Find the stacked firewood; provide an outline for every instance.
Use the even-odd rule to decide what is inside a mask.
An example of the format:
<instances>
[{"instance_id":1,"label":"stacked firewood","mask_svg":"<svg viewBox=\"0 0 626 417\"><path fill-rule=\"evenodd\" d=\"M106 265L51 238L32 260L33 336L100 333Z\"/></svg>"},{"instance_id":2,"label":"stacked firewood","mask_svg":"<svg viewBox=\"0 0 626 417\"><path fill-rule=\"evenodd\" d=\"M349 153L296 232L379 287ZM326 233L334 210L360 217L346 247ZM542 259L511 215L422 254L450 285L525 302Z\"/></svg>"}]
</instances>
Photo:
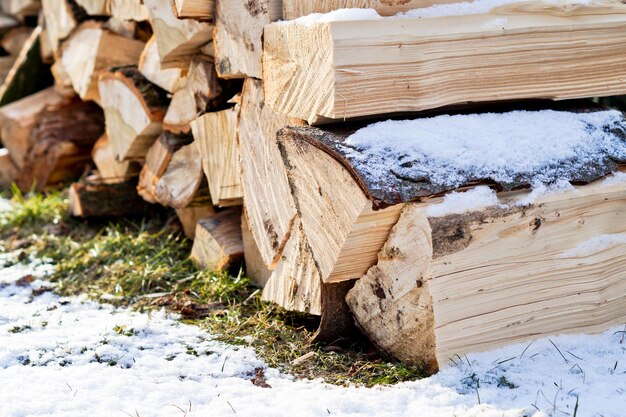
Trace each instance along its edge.
<instances>
[{"instance_id":1,"label":"stacked firewood","mask_svg":"<svg viewBox=\"0 0 626 417\"><path fill-rule=\"evenodd\" d=\"M263 298L289 309L321 316L317 339L340 336L354 321L386 353L434 371L455 355L562 331L596 331L626 318L624 275L626 251L621 243L587 256L558 257L595 236L626 233L626 185L600 186L598 180L623 169L626 159L617 150L602 159L555 157L552 164L576 167L565 179L576 186L561 193L530 200L538 170L519 173L510 180L450 171L462 180L442 186L429 164L395 148L391 132L380 128L371 140L389 144L380 156L353 142L368 119L406 118L506 110L493 102L516 102L515 109L564 114L603 114L604 108L588 101L553 105L528 100L593 98L626 94L626 5L618 0L500 3L476 0L473 6L416 9L455 0L322 0L35 0L1 3L0 30L2 38L0 105L0 181L27 190L81 178L70 186L70 210L78 217L134 215L154 203L174 209L187 235L194 240L191 257L204 268L222 269L245 260L246 272L263 287ZM464 212L433 214L447 197L485 186L498 192L497 203ZM576 120L589 125L573 134L613 133L609 140L626 142L626 121L583 116ZM512 198L530 201L524 205L507 204Z\"/></svg>"}]
</instances>

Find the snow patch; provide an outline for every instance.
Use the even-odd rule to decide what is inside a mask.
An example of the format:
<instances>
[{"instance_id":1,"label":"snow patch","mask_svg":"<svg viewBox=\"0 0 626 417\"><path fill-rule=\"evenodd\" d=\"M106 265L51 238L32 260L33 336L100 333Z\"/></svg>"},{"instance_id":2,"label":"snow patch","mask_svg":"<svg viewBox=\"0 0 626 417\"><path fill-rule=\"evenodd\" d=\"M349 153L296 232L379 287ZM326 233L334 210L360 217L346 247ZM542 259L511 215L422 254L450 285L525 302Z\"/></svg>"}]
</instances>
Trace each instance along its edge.
<instances>
[{"instance_id":1,"label":"snow patch","mask_svg":"<svg viewBox=\"0 0 626 417\"><path fill-rule=\"evenodd\" d=\"M540 182L533 185L533 187L531 191L515 202L515 206L528 206L534 204L538 199L549 195L558 194L569 191L573 191L576 189L572 184L565 180L559 180L552 184L546 185Z\"/></svg>"},{"instance_id":2,"label":"snow patch","mask_svg":"<svg viewBox=\"0 0 626 417\"><path fill-rule=\"evenodd\" d=\"M467 212L479 210L488 207L498 205L498 198L496 192L488 187L484 186L480 186L464 192L453 192L444 196L443 202L437 204L429 205L425 211L426 216L431 217L441 217L452 214L461 214Z\"/></svg>"},{"instance_id":3,"label":"snow patch","mask_svg":"<svg viewBox=\"0 0 626 417\"><path fill-rule=\"evenodd\" d=\"M489 13L492 9L514 3L519 3L521 0L474 0L476 1L434 5L429 7L416 9L395 15L396 18L429 18L455 16L481 14Z\"/></svg>"},{"instance_id":4,"label":"snow patch","mask_svg":"<svg viewBox=\"0 0 626 417\"><path fill-rule=\"evenodd\" d=\"M601 184L604 186L610 186L622 184L626 184L626 172L616 172L609 176L604 179Z\"/></svg>"},{"instance_id":5,"label":"snow patch","mask_svg":"<svg viewBox=\"0 0 626 417\"><path fill-rule=\"evenodd\" d=\"M618 245L626 244L626 233L620 233L616 234L601 234L581 243L573 248L561 253L560 258L565 258L582 257L592 255Z\"/></svg>"},{"instance_id":6,"label":"snow patch","mask_svg":"<svg viewBox=\"0 0 626 417\"><path fill-rule=\"evenodd\" d=\"M383 18L373 9L345 8L332 11L328 13L315 13L300 17L292 21L279 22L283 24L292 22L297 24L309 27L319 23L335 22L340 21L376 20Z\"/></svg>"}]
</instances>

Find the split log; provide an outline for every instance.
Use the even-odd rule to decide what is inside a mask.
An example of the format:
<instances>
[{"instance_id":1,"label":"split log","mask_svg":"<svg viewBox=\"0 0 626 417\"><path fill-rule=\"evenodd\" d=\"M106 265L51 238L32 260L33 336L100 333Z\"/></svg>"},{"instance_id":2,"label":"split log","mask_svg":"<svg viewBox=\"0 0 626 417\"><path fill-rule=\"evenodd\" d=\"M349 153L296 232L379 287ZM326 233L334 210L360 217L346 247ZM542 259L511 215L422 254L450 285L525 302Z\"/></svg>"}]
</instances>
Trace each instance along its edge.
<instances>
[{"instance_id":1,"label":"split log","mask_svg":"<svg viewBox=\"0 0 626 417\"><path fill-rule=\"evenodd\" d=\"M190 60L192 56L198 53L200 48L213 39L213 27L210 23L189 19L178 19L170 3L170 0L145 0L144 3L148 9L150 16L150 22L157 38L158 51L161 60L162 68L187 68Z\"/></svg>"},{"instance_id":2,"label":"split log","mask_svg":"<svg viewBox=\"0 0 626 417\"><path fill-rule=\"evenodd\" d=\"M74 0L78 6L82 8L86 13L87 15L92 16L108 16L109 14L107 7L107 0Z\"/></svg>"},{"instance_id":3,"label":"split log","mask_svg":"<svg viewBox=\"0 0 626 417\"><path fill-rule=\"evenodd\" d=\"M622 69L626 63L626 51L622 35L626 29L626 5L619 2L580 4L533 3L504 5L484 14L423 18L344 21L306 25L295 23L269 24L264 31L263 72L266 100L276 111L314 123L385 114L418 111L469 103L536 98L562 99L626 94Z\"/></svg>"},{"instance_id":4,"label":"split log","mask_svg":"<svg viewBox=\"0 0 626 417\"><path fill-rule=\"evenodd\" d=\"M31 36L34 30L34 28L23 26L9 30L3 37L0 44L5 51L10 55L18 56L21 51L28 40Z\"/></svg>"},{"instance_id":5,"label":"split log","mask_svg":"<svg viewBox=\"0 0 626 417\"><path fill-rule=\"evenodd\" d=\"M191 18L199 20L213 20L215 8L215 3L220 3L213 0L173 0L173 4L178 18Z\"/></svg>"},{"instance_id":6,"label":"split log","mask_svg":"<svg viewBox=\"0 0 626 417\"><path fill-rule=\"evenodd\" d=\"M99 103L100 99L98 87L98 78L100 74L111 67L127 65L136 65L144 46L143 42L126 38L103 29L99 23L87 22L80 26L64 44L61 59L62 65L68 75L77 94L84 100L93 100Z\"/></svg>"},{"instance_id":7,"label":"split log","mask_svg":"<svg viewBox=\"0 0 626 417\"><path fill-rule=\"evenodd\" d=\"M251 1L217 1L216 8L215 33L214 38L216 67L220 78L241 78L250 77L261 78L262 74L261 60L262 56L262 38L264 26L282 18L282 0L253 0Z\"/></svg>"},{"instance_id":8,"label":"split log","mask_svg":"<svg viewBox=\"0 0 626 417\"><path fill-rule=\"evenodd\" d=\"M327 13L335 10L347 8L371 8L375 10L382 16L392 16L396 14L419 8L429 7L433 5L459 2L459 0L408 0L400 1L378 0L282 0L284 19L291 20L314 13Z\"/></svg>"},{"instance_id":9,"label":"split log","mask_svg":"<svg viewBox=\"0 0 626 417\"><path fill-rule=\"evenodd\" d=\"M99 178L90 177L85 181L77 182L72 184L69 189L68 202L69 211L72 216L83 218L106 217L118 217L137 216L145 213L149 206L145 201L138 196L136 189L136 180L130 180L122 182L112 183L104 181Z\"/></svg>"},{"instance_id":10,"label":"split log","mask_svg":"<svg viewBox=\"0 0 626 417\"><path fill-rule=\"evenodd\" d=\"M241 174L239 162L239 154L237 148L237 126L239 110L239 105L217 112L206 113L191 123L194 139L194 143L201 158L203 170L207 179L213 205L221 207L243 205L243 189L241 183Z\"/></svg>"},{"instance_id":11,"label":"split log","mask_svg":"<svg viewBox=\"0 0 626 417\"><path fill-rule=\"evenodd\" d=\"M107 0L107 12L111 16L121 20L129 20L138 22L149 21L149 15L147 7L143 4L142 0Z\"/></svg>"},{"instance_id":12,"label":"split log","mask_svg":"<svg viewBox=\"0 0 626 417\"><path fill-rule=\"evenodd\" d=\"M265 287L271 273L262 258L255 241L244 209L242 213L241 225L242 231L242 240L245 262L246 276L252 279L262 287Z\"/></svg>"},{"instance_id":13,"label":"split log","mask_svg":"<svg viewBox=\"0 0 626 417\"><path fill-rule=\"evenodd\" d=\"M192 246L191 258L197 265L205 269L216 271L222 270L239 262L243 259L243 247L241 233L241 209L233 207L220 212L212 216L200 220L197 225L193 247Z\"/></svg>"},{"instance_id":14,"label":"split log","mask_svg":"<svg viewBox=\"0 0 626 417\"><path fill-rule=\"evenodd\" d=\"M101 74L99 83L100 99L106 118L107 131L115 157L119 161L144 158L148 150L161 132L161 122L164 116L169 100L166 92L150 82L133 66L116 68L112 71Z\"/></svg>"},{"instance_id":15,"label":"split log","mask_svg":"<svg viewBox=\"0 0 626 417\"><path fill-rule=\"evenodd\" d=\"M39 40L41 32L41 27L37 27L25 43L22 49L0 88L0 106L3 106L39 91L51 85L52 81L49 71L49 67L42 62L40 51L40 44Z\"/></svg>"},{"instance_id":16,"label":"split log","mask_svg":"<svg viewBox=\"0 0 626 417\"><path fill-rule=\"evenodd\" d=\"M41 8L41 2L38 0L2 0L0 3L0 9L4 13L14 16L19 17L23 21L25 17L37 16Z\"/></svg>"},{"instance_id":17,"label":"split log","mask_svg":"<svg viewBox=\"0 0 626 417\"><path fill-rule=\"evenodd\" d=\"M53 77L54 81L54 89L61 95L67 97L71 97L76 96L71 80L62 65L60 60L56 60L49 69Z\"/></svg>"},{"instance_id":18,"label":"split log","mask_svg":"<svg viewBox=\"0 0 626 417\"><path fill-rule=\"evenodd\" d=\"M173 154L183 146L188 145L194 140L190 135L177 135L167 131L163 131L147 152L144 164L141 171L138 186L138 193L147 201L153 203L157 201L155 195L155 187L165 172L171 161Z\"/></svg>"},{"instance_id":19,"label":"split log","mask_svg":"<svg viewBox=\"0 0 626 417\"><path fill-rule=\"evenodd\" d=\"M247 79L244 83L240 115L239 134L239 146L242 174L241 178L246 205L245 209L252 233L262 258L268 268L273 269L280 258L291 232L297 213L282 159L276 140L276 132L288 125L298 125L303 123L275 113L265 104L261 80Z\"/></svg>"},{"instance_id":20,"label":"split log","mask_svg":"<svg viewBox=\"0 0 626 417\"><path fill-rule=\"evenodd\" d=\"M602 246L588 245L601 235L626 236L626 189L623 184L607 185L599 181L568 192L546 196L527 207L494 208L440 217L429 217L427 208L435 202L408 204L378 257L378 264L370 269L349 294L348 301L358 322L372 340L385 351L406 362L425 366L432 371L447 364L456 356L565 332L570 333L599 332L621 323L626 317L625 286L626 244L624 239ZM501 196L500 203L511 203Z\"/></svg>"},{"instance_id":21,"label":"split log","mask_svg":"<svg viewBox=\"0 0 626 417\"><path fill-rule=\"evenodd\" d=\"M0 137L5 148L7 148L14 162L19 168L23 167L27 152L32 143L30 142L31 132L36 126L42 114L48 106L57 107L69 104L70 100L56 92L54 88L51 87L0 108Z\"/></svg>"},{"instance_id":22,"label":"split log","mask_svg":"<svg viewBox=\"0 0 626 417\"><path fill-rule=\"evenodd\" d=\"M84 172L86 166L91 160L91 151L94 144L104 132L104 119L101 109L95 104L74 99L69 103L63 103L58 106L48 106L40 115L36 126L31 132L29 140L30 146L18 179L17 183L23 191L29 191L33 187L37 190L42 190L47 185L78 177Z\"/></svg>"},{"instance_id":23,"label":"split log","mask_svg":"<svg viewBox=\"0 0 626 417\"><path fill-rule=\"evenodd\" d=\"M175 209L178 218L183 228L183 231L186 237L192 240L195 239L195 233L198 222L204 218L214 215L215 213L211 205L191 205L187 207Z\"/></svg>"},{"instance_id":24,"label":"split log","mask_svg":"<svg viewBox=\"0 0 626 417\"><path fill-rule=\"evenodd\" d=\"M194 145L190 144L182 147L173 154L167 168L157 183L154 189L154 196L157 202L162 205L174 208L183 208L189 206L198 193L202 184L203 177L201 159Z\"/></svg>"},{"instance_id":25,"label":"split log","mask_svg":"<svg viewBox=\"0 0 626 417\"><path fill-rule=\"evenodd\" d=\"M46 64L51 64L55 61L54 52L52 46L52 42L49 34L46 28L46 23L42 13L40 13L38 20L38 26L41 27L40 40L40 54L42 62Z\"/></svg>"},{"instance_id":26,"label":"split log","mask_svg":"<svg viewBox=\"0 0 626 417\"><path fill-rule=\"evenodd\" d=\"M143 74L146 79L170 93L180 89L185 84L186 70L179 68L174 68L164 69L161 67L160 58L158 54L158 47L156 41L156 36L153 35L147 43L140 57L138 67L139 71Z\"/></svg>"},{"instance_id":27,"label":"split log","mask_svg":"<svg viewBox=\"0 0 626 417\"><path fill-rule=\"evenodd\" d=\"M140 170L140 166L136 162L130 161L124 161L120 162L116 160L112 149L108 135L104 133L95 144L92 151L92 158L102 181L110 183L116 183L128 181L131 178L137 176Z\"/></svg>"},{"instance_id":28,"label":"split log","mask_svg":"<svg viewBox=\"0 0 626 417\"><path fill-rule=\"evenodd\" d=\"M5 190L9 190L16 179L18 175L18 169L10 156L8 150L4 148L0 148L0 188Z\"/></svg>"},{"instance_id":29,"label":"split log","mask_svg":"<svg viewBox=\"0 0 626 417\"><path fill-rule=\"evenodd\" d=\"M73 0L42 0L42 14L45 21L46 31L50 46L54 54L58 53L61 42L69 37L72 32L76 29L79 24L87 18L86 14Z\"/></svg>"}]
</instances>

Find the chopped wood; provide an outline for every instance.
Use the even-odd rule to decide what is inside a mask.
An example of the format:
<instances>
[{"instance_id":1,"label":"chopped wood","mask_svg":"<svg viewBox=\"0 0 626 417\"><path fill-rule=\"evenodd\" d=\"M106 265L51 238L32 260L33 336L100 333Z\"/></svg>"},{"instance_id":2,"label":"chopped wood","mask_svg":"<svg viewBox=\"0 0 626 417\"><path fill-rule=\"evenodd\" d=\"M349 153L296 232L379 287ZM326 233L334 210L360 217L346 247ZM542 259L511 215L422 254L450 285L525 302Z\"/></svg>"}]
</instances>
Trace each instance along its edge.
<instances>
[{"instance_id":1,"label":"chopped wood","mask_svg":"<svg viewBox=\"0 0 626 417\"><path fill-rule=\"evenodd\" d=\"M195 238L195 233L198 221L204 218L214 215L215 211L211 205L191 205L187 207L175 209L178 218L183 228L183 231L186 237L192 240Z\"/></svg>"},{"instance_id":2,"label":"chopped wood","mask_svg":"<svg viewBox=\"0 0 626 417\"><path fill-rule=\"evenodd\" d=\"M424 18L341 21L304 25L295 23L267 25L264 32L263 72L266 100L276 111L315 123L393 113L411 112L471 103L534 98L565 99L626 94L622 70L626 64L626 49L621 35L626 29L626 6L620 2L582 4L570 9L568 4L534 3L504 5L485 14Z\"/></svg>"},{"instance_id":3,"label":"chopped wood","mask_svg":"<svg viewBox=\"0 0 626 417\"><path fill-rule=\"evenodd\" d=\"M31 133L36 126L42 114L49 106L56 107L69 104L70 100L57 92L52 86L39 92L9 104L0 108L0 138L5 148L7 148L13 161L19 168L23 168L28 149L31 147Z\"/></svg>"},{"instance_id":4,"label":"chopped wood","mask_svg":"<svg viewBox=\"0 0 626 417\"><path fill-rule=\"evenodd\" d=\"M55 60L54 56L55 52L52 47L52 42L50 38L50 35L46 29L46 23L44 18L43 13L39 13L38 24L41 28L40 39L40 52L41 58L43 63L48 64L52 64Z\"/></svg>"},{"instance_id":5,"label":"chopped wood","mask_svg":"<svg viewBox=\"0 0 626 417\"><path fill-rule=\"evenodd\" d=\"M202 268L208 269L214 271L219 271L239 262L243 259L243 247L241 233L241 209L237 207L232 207L209 217L200 220L197 225L194 242L191 254L191 259Z\"/></svg>"},{"instance_id":6,"label":"chopped wood","mask_svg":"<svg viewBox=\"0 0 626 417\"><path fill-rule=\"evenodd\" d=\"M161 60L162 68L187 68L190 60L192 56L198 53L200 48L213 39L213 27L210 23L189 19L178 19L170 3L170 0L145 0L144 2L150 14L150 21L155 34L157 38L158 52Z\"/></svg>"},{"instance_id":7,"label":"chopped wood","mask_svg":"<svg viewBox=\"0 0 626 417\"><path fill-rule=\"evenodd\" d=\"M173 154L182 146L190 144L194 139L189 135L177 135L167 131L163 131L148 151L140 175L138 187L139 194L148 202L155 203L157 198L154 195L156 185L165 172L171 161Z\"/></svg>"},{"instance_id":8,"label":"chopped wood","mask_svg":"<svg viewBox=\"0 0 626 417\"><path fill-rule=\"evenodd\" d=\"M246 205L245 209L253 236L263 260L268 268L273 269L279 259L289 237L297 212L276 138L276 132L289 124L297 125L303 122L276 114L265 104L261 80L247 79L244 83L240 115L239 132L239 149L241 156L242 183Z\"/></svg>"},{"instance_id":9,"label":"chopped wood","mask_svg":"<svg viewBox=\"0 0 626 417\"><path fill-rule=\"evenodd\" d=\"M124 182L140 173L140 167L136 162L130 161L124 161L120 162L116 160L108 136L105 132L98 140L95 144L92 151L92 158L102 180L109 183Z\"/></svg>"},{"instance_id":10,"label":"chopped wood","mask_svg":"<svg viewBox=\"0 0 626 417\"><path fill-rule=\"evenodd\" d=\"M41 32L41 27L37 27L25 43L21 51L17 57L11 69L4 80L0 89L0 106L3 106L41 90L52 84L52 78L50 75L48 66L43 64L40 52L39 40Z\"/></svg>"},{"instance_id":11,"label":"chopped wood","mask_svg":"<svg viewBox=\"0 0 626 417\"><path fill-rule=\"evenodd\" d=\"M9 55L10 56L4 56L0 57L0 85L3 83L13 67L17 58L14 56Z\"/></svg>"},{"instance_id":12,"label":"chopped wood","mask_svg":"<svg viewBox=\"0 0 626 417\"><path fill-rule=\"evenodd\" d=\"M138 67L139 71L150 81L167 91L171 93L183 87L185 83L186 74L186 70L179 68L173 68L165 69L161 67L160 58L158 54L158 48L155 34L153 35L147 43L140 57Z\"/></svg>"},{"instance_id":13,"label":"chopped wood","mask_svg":"<svg viewBox=\"0 0 626 417\"><path fill-rule=\"evenodd\" d=\"M243 189L241 183L241 175L237 145L237 126L239 111L239 105L217 112L206 113L191 123L194 139L194 143L201 158L203 170L207 180L213 204L219 207L237 206L243 204Z\"/></svg>"},{"instance_id":14,"label":"chopped wood","mask_svg":"<svg viewBox=\"0 0 626 417\"><path fill-rule=\"evenodd\" d=\"M10 189L13 183L16 179L18 174L18 169L9 154L8 150L4 148L0 148L0 188L6 190Z\"/></svg>"},{"instance_id":15,"label":"chopped wood","mask_svg":"<svg viewBox=\"0 0 626 417\"><path fill-rule=\"evenodd\" d=\"M157 202L162 205L174 208L183 208L188 206L196 196L202 184L203 177L201 159L196 147L190 144L182 147L173 154L167 168L158 181L154 189L154 196Z\"/></svg>"},{"instance_id":16,"label":"chopped wood","mask_svg":"<svg viewBox=\"0 0 626 417\"><path fill-rule=\"evenodd\" d=\"M327 13L335 10L347 8L370 8L376 10L381 16L391 16L400 13L419 8L428 7L433 5L460 2L459 0L403 0L399 1L379 0L282 0L284 19L291 20L314 13Z\"/></svg>"},{"instance_id":17,"label":"chopped wood","mask_svg":"<svg viewBox=\"0 0 626 417\"><path fill-rule=\"evenodd\" d=\"M272 22L282 19L282 0L253 0L249 1L217 1L216 8L215 31L214 38L216 67L220 78L241 78L250 77L261 78L262 74L261 60L262 56L262 38L264 26Z\"/></svg>"},{"instance_id":18,"label":"chopped wood","mask_svg":"<svg viewBox=\"0 0 626 417\"><path fill-rule=\"evenodd\" d=\"M78 6L79 6L85 11L87 15L92 16L108 16L109 14L107 7L107 0L74 0Z\"/></svg>"},{"instance_id":19,"label":"chopped wood","mask_svg":"<svg viewBox=\"0 0 626 417\"><path fill-rule=\"evenodd\" d=\"M148 150L161 132L161 122L164 116L169 100L166 92L150 82L133 66L126 66L101 74L99 84L101 103L106 119L107 131L115 157L120 161L144 158Z\"/></svg>"},{"instance_id":20,"label":"chopped wood","mask_svg":"<svg viewBox=\"0 0 626 417\"><path fill-rule=\"evenodd\" d=\"M38 0L0 0L0 9L2 12L10 15L19 17L22 22L25 17L33 16L37 16L40 10L41 6L41 2Z\"/></svg>"},{"instance_id":21,"label":"chopped wood","mask_svg":"<svg viewBox=\"0 0 626 417\"><path fill-rule=\"evenodd\" d=\"M46 33L53 53L57 54L60 48L60 43L69 37L72 32L76 29L79 24L87 18L86 13L78 7L76 3L71 0L41 0L42 14L45 21Z\"/></svg>"},{"instance_id":22,"label":"chopped wood","mask_svg":"<svg viewBox=\"0 0 626 417\"><path fill-rule=\"evenodd\" d=\"M221 2L214 0L173 0L175 11L178 18L191 18L199 20L213 20L216 4Z\"/></svg>"},{"instance_id":23,"label":"chopped wood","mask_svg":"<svg viewBox=\"0 0 626 417\"><path fill-rule=\"evenodd\" d=\"M131 39L135 39L138 25L138 23L134 21L130 20L125 20L119 19L115 17L110 17L107 21L103 23L103 28L122 36Z\"/></svg>"},{"instance_id":24,"label":"chopped wood","mask_svg":"<svg viewBox=\"0 0 626 417\"><path fill-rule=\"evenodd\" d=\"M31 36L34 30L34 28L23 26L9 30L3 37L0 44L2 47L9 55L13 55L17 56L21 51L28 40Z\"/></svg>"},{"instance_id":25,"label":"chopped wood","mask_svg":"<svg viewBox=\"0 0 626 417\"><path fill-rule=\"evenodd\" d=\"M149 206L145 201L138 196L136 189L136 180L129 180L121 182L112 183L96 178L91 177L84 181L74 183L69 187L68 206L70 214L75 217L87 218L102 217L117 217L136 216L145 213Z\"/></svg>"},{"instance_id":26,"label":"chopped wood","mask_svg":"<svg viewBox=\"0 0 626 417\"><path fill-rule=\"evenodd\" d=\"M524 207L515 206L503 195L499 202L509 205L441 217L428 217L426 209L437 201L408 205L378 257L378 264L370 269L349 294L348 301L358 322L375 344L398 359L434 370L446 364L455 356L561 333L602 332L622 322L626 316L626 307L623 302L626 258L626 245L618 243L597 247L587 244L599 236L625 233L626 226L626 190L622 184L610 185L598 181L566 192L549 194ZM581 245L587 249L575 251Z\"/></svg>"},{"instance_id":27,"label":"chopped wood","mask_svg":"<svg viewBox=\"0 0 626 417\"><path fill-rule=\"evenodd\" d=\"M91 160L91 151L94 144L104 132L104 118L101 109L95 104L74 99L68 103L64 102L57 106L49 106L40 114L36 127L31 131L29 140L30 146L27 152L23 167L20 172L17 183L23 191L29 191L33 187L37 190L43 190L47 184L53 184L80 176L84 171L86 166Z\"/></svg>"},{"instance_id":28,"label":"chopped wood","mask_svg":"<svg viewBox=\"0 0 626 417\"><path fill-rule=\"evenodd\" d=\"M56 60L50 68L50 70L54 80L54 89L60 94L66 97L71 97L76 96L71 80L69 76L63 67L60 60Z\"/></svg>"},{"instance_id":29,"label":"chopped wood","mask_svg":"<svg viewBox=\"0 0 626 417\"><path fill-rule=\"evenodd\" d=\"M265 286L272 272L268 269L262 258L255 241L244 209L242 213L241 225L242 231L242 242L244 251L246 274L246 276L252 279L263 288Z\"/></svg>"},{"instance_id":30,"label":"chopped wood","mask_svg":"<svg viewBox=\"0 0 626 417\"><path fill-rule=\"evenodd\" d=\"M107 0L107 11L111 16L121 20L129 20L139 22L148 21L149 17L148 9L142 0Z\"/></svg>"}]
</instances>

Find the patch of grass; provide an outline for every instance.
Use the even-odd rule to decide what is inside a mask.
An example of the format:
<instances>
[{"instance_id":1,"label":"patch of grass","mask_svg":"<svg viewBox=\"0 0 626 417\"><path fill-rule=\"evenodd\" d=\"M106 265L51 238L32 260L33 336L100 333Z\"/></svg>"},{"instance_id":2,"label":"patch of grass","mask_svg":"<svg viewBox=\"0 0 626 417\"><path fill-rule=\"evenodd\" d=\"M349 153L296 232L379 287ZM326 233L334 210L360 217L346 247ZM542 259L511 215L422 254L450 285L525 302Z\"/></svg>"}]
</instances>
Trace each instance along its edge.
<instances>
[{"instance_id":1,"label":"patch of grass","mask_svg":"<svg viewBox=\"0 0 626 417\"><path fill-rule=\"evenodd\" d=\"M67 217L67 198L62 192L25 195L14 190L12 201L16 209L0 214L0 237L4 242L4 250L21 249L24 261L33 256L47 259L55 265L55 271L49 279L57 284L54 290L63 295L86 294L92 298L141 310L165 307L181 314L186 322L203 327L225 342L238 345L252 346L269 365L303 378L322 378L330 383L364 385L389 384L421 378L422 374L419 369L383 360L365 339L346 339L323 345L308 343L319 321L314 317L290 312L260 300L260 290L242 274L231 275L226 272L211 272L196 268L189 258L191 243L183 237L171 213L157 211L150 219L120 220L111 223L78 221ZM118 325L113 332L132 337L134 330ZM191 355L199 355L194 351L187 351Z\"/></svg>"}]
</instances>

